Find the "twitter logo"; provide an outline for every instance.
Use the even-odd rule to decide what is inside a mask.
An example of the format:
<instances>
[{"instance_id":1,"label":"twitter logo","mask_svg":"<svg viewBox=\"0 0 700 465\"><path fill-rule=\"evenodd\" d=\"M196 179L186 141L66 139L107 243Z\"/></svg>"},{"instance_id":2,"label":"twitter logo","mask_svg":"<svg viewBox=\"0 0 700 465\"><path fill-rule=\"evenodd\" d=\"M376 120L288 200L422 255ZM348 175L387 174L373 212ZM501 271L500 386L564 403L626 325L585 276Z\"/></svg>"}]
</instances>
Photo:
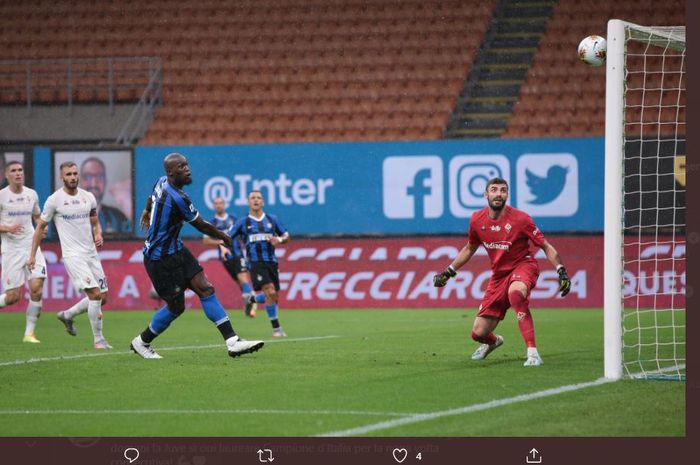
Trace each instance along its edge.
<instances>
[{"instance_id":1,"label":"twitter logo","mask_svg":"<svg viewBox=\"0 0 700 465\"><path fill-rule=\"evenodd\" d=\"M547 171L546 176L541 177L526 168L525 172L526 178L526 183L530 190L534 198L530 203L540 205L550 203L560 195L565 186L568 170L565 166L551 165Z\"/></svg>"},{"instance_id":2,"label":"twitter logo","mask_svg":"<svg viewBox=\"0 0 700 465\"><path fill-rule=\"evenodd\" d=\"M527 211L531 216L544 217L566 217L575 215L579 208L579 178L578 161L572 153L527 153L520 156L516 163L516 207Z\"/></svg>"}]
</instances>

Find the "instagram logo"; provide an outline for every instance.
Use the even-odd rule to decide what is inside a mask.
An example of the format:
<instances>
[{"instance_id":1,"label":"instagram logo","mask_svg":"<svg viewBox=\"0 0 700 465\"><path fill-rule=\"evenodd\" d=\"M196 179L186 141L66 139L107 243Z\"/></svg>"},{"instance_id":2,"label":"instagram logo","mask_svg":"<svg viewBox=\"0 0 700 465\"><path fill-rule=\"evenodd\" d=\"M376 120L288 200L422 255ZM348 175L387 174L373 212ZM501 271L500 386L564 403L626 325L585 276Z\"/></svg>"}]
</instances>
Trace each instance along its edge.
<instances>
[{"instance_id":1,"label":"instagram logo","mask_svg":"<svg viewBox=\"0 0 700 465\"><path fill-rule=\"evenodd\" d=\"M474 212L485 206L484 194L487 182L494 177L500 177L509 182L510 165L508 159L502 155L460 155L452 158L449 164L449 205L451 213L457 217L467 218Z\"/></svg>"}]
</instances>

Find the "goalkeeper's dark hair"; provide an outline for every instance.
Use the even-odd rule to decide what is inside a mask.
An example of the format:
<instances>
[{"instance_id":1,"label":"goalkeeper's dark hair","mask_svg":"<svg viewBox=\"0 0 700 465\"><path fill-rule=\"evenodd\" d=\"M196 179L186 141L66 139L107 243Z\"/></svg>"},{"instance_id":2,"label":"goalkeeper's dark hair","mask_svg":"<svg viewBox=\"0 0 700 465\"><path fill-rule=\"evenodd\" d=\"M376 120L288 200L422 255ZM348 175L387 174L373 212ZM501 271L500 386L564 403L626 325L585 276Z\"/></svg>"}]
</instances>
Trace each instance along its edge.
<instances>
[{"instance_id":1,"label":"goalkeeper's dark hair","mask_svg":"<svg viewBox=\"0 0 700 465\"><path fill-rule=\"evenodd\" d=\"M505 185L509 190L509 186L506 180L502 178L498 177L493 177L495 178L492 178L487 182L485 190L488 191L489 187L492 185L496 184L501 185L501 184Z\"/></svg>"}]
</instances>

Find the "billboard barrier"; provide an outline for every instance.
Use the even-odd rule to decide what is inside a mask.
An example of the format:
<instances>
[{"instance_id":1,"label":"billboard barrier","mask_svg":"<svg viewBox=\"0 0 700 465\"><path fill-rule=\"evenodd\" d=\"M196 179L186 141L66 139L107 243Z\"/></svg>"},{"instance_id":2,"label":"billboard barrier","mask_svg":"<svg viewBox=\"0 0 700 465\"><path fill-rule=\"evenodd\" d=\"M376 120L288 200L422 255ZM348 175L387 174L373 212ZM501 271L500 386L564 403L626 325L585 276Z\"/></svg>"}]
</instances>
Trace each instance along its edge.
<instances>
[{"instance_id":1,"label":"billboard barrier","mask_svg":"<svg viewBox=\"0 0 700 465\"><path fill-rule=\"evenodd\" d=\"M281 291L281 309L363 308L477 308L483 295L490 276L489 260L482 248L448 285L440 289L432 287L432 275L446 267L464 244L465 237L412 237L408 238L360 239L299 239L279 248ZM558 296L558 276L540 250L537 255L541 272L538 284L530 296L531 308L601 308L603 304L603 240L601 236L563 236L549 238L563 258L572 281L571 293L564 300ZM684 260L672 260L685 257L685 244L664 248L652 244L639 248L638 268L625 270L625 294L630 295L637 287L644 296L626 305L645 305L645 298L662 307L664 299L675 299L676 307L684 306L686 281ZM100 251L109 286L109 303L106 309L146 309L158 307L161 303L148 297L150 282L143 266L140 242L108 242ZM57 245L49 243L42 246L49 265L49 278L45 284L43 301L45 310L68 309L80 296L72 287L60 260ZM201 262L221 301L227 309L241 308L240 291L217 260L216 250L194 240L187 245ZM198 299L189 291L187 297L187 308L201 308ZM26 305L25 301L13 306L15 311L23 311Z\"/></svg>"},{"instance_id":2,"label":"billboard barrier","mask_svg":"<svg viewBox=\"0 0 700 465\"><path fill-rule=\"evenodd\" d=\"M167 147L149 146L135 148L136 184L136 211L140 209L162 171L162 159L168 153L176 151L188 156L193 173L193 183L185 189L204 217L210 217L213 199L220 196L229 203L229 212L238 216L247 213L247 195L252 190L260 190L265 197L266 210L279 216L294 235L315 235L458 234L466 232L470 215L486 205L483 196L487 180L498 175L510 183L510 205L527 210L543 230L550 232L603 232L603 138L571 139L339 143ZM182 230L184 234L199 235L189 226Z\"/></svg>"}]
</instances>

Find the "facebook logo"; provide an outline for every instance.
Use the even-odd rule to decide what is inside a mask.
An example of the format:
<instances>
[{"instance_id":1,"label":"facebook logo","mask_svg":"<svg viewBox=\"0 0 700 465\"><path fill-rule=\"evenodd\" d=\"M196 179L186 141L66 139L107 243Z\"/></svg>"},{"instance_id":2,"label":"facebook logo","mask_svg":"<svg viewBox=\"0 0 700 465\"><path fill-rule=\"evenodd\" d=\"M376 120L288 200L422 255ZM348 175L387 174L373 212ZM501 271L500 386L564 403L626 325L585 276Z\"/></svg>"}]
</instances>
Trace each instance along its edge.
<instances>
[{"instance_id":1,"label":"facebook logo","mask_svg":"<svg viewBox=\"0 0 700 465\"><path fill-rule=\"evenodd\" d=\"M386 217L392 219L437 218L443 215L443 162L439 156L393 156L385 159L383 163L383 212Z\"/></svg>"}]
</instances>

